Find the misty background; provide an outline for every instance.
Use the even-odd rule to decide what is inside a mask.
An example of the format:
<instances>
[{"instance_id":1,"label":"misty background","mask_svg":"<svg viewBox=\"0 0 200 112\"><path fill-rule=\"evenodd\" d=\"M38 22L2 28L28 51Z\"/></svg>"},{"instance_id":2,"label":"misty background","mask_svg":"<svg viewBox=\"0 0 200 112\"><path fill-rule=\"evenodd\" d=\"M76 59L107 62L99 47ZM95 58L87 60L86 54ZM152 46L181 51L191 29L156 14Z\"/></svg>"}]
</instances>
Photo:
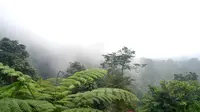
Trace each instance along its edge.
<instances>
[{"instance_id":1,"label":"misty background","mask_svg":"<svg viewBox=\"0 0 200 112\"><path fill-rule=\"evenodd\" d=\"M57 1L53 0L33 0L0 0L0 38L6 37L17 40L21 43L27 46L27 50L31 55L30 61L43 77L50 77L55 75L60 70L65 70L67 67L69 62L79 61L89 67L98 67L103 58L101 55L107 53L114 52L125 46L136 51L136 55L135 62L144 63L148 65L144 68L138 70L138 73L132 71L138 82L147 82L143 84L156 83L163 79L172 79L174 73L194 72L198 74L200 73L200 61L198 60L200 56L199 42L200 32L200 14L200 1L195 1L191 2L176 0L178 1L160 1L156 0L143 2L144 1L128 1L124 2L116 1L78 1L80 2L61 0Z\"/></svg>"}]
</instances>

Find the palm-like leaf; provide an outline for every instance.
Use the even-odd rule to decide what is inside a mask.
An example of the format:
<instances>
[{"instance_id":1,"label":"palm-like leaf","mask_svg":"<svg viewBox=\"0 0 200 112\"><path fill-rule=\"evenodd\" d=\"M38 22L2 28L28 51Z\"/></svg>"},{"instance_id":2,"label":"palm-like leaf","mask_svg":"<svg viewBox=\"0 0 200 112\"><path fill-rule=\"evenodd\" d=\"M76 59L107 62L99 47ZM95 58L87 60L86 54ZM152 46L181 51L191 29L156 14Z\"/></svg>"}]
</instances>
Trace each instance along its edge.
<instances>
[{"instance_id":1,"label":"palm-like leaf","mask_svg":"<svg viewBox=\"0 0 200 112\"><path fill-rule=\"evenodd\" d=\"M80 72L78 72L71 76L65 79L63 79L63 82L62 80L61 85L64 85L70 89L70 90L76 88L78 86L84 85L85 84L89 82L95 81L95 80L105 76L107 72L105 71L107 70L99 69L88 69Z\"/></svg>"},{"instance_id":2,"label":"palm-like leaf","mask_svg":"<svg viewBox=\"0 0 200 112\"><path fill-rule=\"evenodd\" d=\"M1 99L0 102L0 111L3 112L54 112L56 108L50 103L46 101L29 100L27 100L13 99L7 98L3 98L5 99Z\"/></svg>"},{"instance_id":3,"label":"palm-like leaf","mask_svg":"<svg viewBox=\"0 0 200 112\"><path fill-rule=\"evenodd\" d=\"M130 103L136 103L138 100L136 96L129 92L121 89L105 88L99 88L94 90L82 93L80 93L69 95L60 101L59 102L63 103L67 106L72 107L81 107L85 105L90 105L95 103L106 102L111 103L117 100L123 100Z\"/></svg>"},{"instance_id":4,"label":"palm-like leaf","mask_svg":"<svg viewBox=\"0 0 200 112\"><path fill-rule=\"evenodd\" d=\"M98 109L86 108L72 108L74 109L69 109L62 112L102 112L104 111L96 110Z\"/></svg>"},{"instance_id":5,"label":"palm-like leaf","mask_svg":"<svg viewBox=\"0 0 200 112\"><path fill-rule=\"evenodd\" d=\"M56 78L52 78L47 80L40 80L36 82L31 79L28 75L25 75L12 69L7 66L3 66L0 62L0 73L6 76L18 76L17 81L9 85L0 88L0 106L1 104L0 110L3 112L14 112L12 111L21 112L53 112L56 108L60 111L65 110L64 112L100 112L102 111L91 108L93 104L100 104L100 102L113 103L114 101L121 100L131 103L135 103L138 100L136 96L129 92L121 89L105 88L101 88L86 92L83 93L71 94L73 90L80 86L84 86L84 85L95 81L95 80L105 76L107 71L100 69L90 69L75 73L75 74L67 78L63 79L64 78L59 78L58 82L55 82ZM55 107L50 103L46 101L37 101L39 100L46 100L50 101L54 103ZM14 99L9 99L12 98L19 98L25 100ZM27 99L38 99L36 100L26 100ZM3 98L5 97L9 97L11 98Z\"/></svg>"},{"instance_id":6,"label":"palm-like leaf","mask_svg":"<svg viewBox=\"0 0 200 112\"><path fill-rule=\"evenodd\" d=\"M3 76L20 76L24 74L18 71L13 70L15 69L8 67L10 66L4 66L1 62L0 65L0 71Z\"/></svg>"},{"instance_id":7,"label":"palm-like leaf","mask_svg":"<svg viewBox=\"0 0 200 112\"><path fill-rule=\"evenodd\" d=\"M44 99L51 96L48 96L50 95L40 93L39 90L42 88L34 82L31 77L20 72L8 67L9 66L4 66L1 62L0 65L0 72L4 77L8 77L17 76L17 81L11 84L0 88L0 98L9 97L15 98L32 99Z\"/></svg>"}]
</instances>

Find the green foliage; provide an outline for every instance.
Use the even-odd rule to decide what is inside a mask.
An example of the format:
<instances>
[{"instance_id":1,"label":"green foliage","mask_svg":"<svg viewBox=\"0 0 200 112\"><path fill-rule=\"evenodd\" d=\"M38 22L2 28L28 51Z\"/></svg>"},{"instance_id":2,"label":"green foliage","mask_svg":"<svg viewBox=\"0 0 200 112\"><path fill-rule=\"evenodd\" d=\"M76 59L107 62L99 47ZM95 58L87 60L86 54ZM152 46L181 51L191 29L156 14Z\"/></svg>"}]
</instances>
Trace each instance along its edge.
<instances>
[{"instance_id":1,"label":"green foliage","mask_svg":"<svg viewBox=\"0 0 200 112\"><path fill-rule=\"evenodd\" d=\"M66 74L67 76L65 77L73 75L74 73L79 72L87 69L86 68L83 64L80 63L80 62L74 61L76 62L71 62L70 61L69 66L66 71L68 73Z\"/></svg>"},{"instance_id":2,"label":"green foliage","mask_svg":"<svg viewBox=\"0 0 200 112\"><path fill-rule=\"evenodd\" d=\"M71 65L67 68L66 73L68 73L64 76L67 77L68 77L76 73L77 72L79 72L87 69L86 68L84 65L77 61L73 62L70 62L69 65ZM77 87L76 88L74 91L74 93L79 92L89 91L93 89L97 88L97 84L95 82L91 82L86 84L85 84L81 86Z\"/></svg>"},{"instance_id":3,"label":"green foliage","mask_svg":"<svg viewBox=\"0 0 200 112\"><path fill-rule=\"evenodd\" d=\"M26 50L26 46L22 44L19 44L18 41L14 40L11 40L7 38L2 38L4 39L0 40L0 62L1 62L5 65L7 65L16 70L29 75L33 77L35 77L35 73L36 74L34 69L32 68L28 62L27 58L29 57L29 53Z\"/></svg>"},{"instance_id":4,"label":"green foliage","mask_svg":"<svg viewBox=\"0 0 200 112\"><path fill-rule=\"evenodd\" d=\"M111 104L112 103L117 100L122 100L128 102L126 103L134 104L138 101L139 101L136 96L129 92L121 89L105 88L99 88L94 90L82 93L80 93L69 95L60 101L58 101L63 103L70 108L71 106L73 107L77 107L90 106L95 103L100 104L100 102L102 102L106 103L106 102Z\"/></svg>"},{"instance_id":5,"label":"green foliage","mask_svg":"<svg viewBox=\"0 0 200 112\"><path fill-rule=\"evenodd\" d=\"M4 80L11 83L10 85L7 85L0 88L0 98L9 97L13 98L17 98L26 99L26 98L33 99L39 99L39 97L46 98L44 97L48 97L48 95L42 94L39 91L39 85L36 84L35 81L33 81L31 77L20 72L8 67L9 66L4 66L4 65L0 63L0 76L3 77Z\"/></svg>"},{"instance_id":6,"label":"green foliage","mask_svg":"<svg viewBox=\"0 0 200 112\"><path fill-rule=\"evenodd\" d=\"M188 108L188 112L199 112L200 110L200 101L194 101L192 105Z\"/></svg>"},{"instance_id":7,"label":"green foliage","mask_svg":"<svg viewBox=\"0 0 200 112\"><path fill-rule=\"evenodd\" d=\"M102 85L106 87L121 88L122 89L129 90L129 88L128 88L132 81L133 81L135 80L127 76L124 76L118 72L114 73L116 74L110 74L106 75L104 81L102 82L103 84Z\"/></svg>"},{"instance_id":8,"label":"green foliage","mask_svg":"<svg viewBox=\"0 0 200 112\"><path fill-rule=\"evenodd\" d=\"M139 84L138 86L140 86L145 89L148 89L148 85L159 85L160 81L163 80L173 80L174 78L174 74L183 74L183 76L189 74L189 72L193 72L197 74L200 74L200 60L196 58L184 59L177 60L167 59L169 60L162 59L164 60L153 59L141 58L140 61L142 63L144 63L148 65L149 66L146 66L142 69L140 69L138 70L139 74L137 79L136 79ZM198 80L200 81L199 77Z\"/></svg>"},{"instance_id":9,"label":"green foliage","mask_svg":"<svg viewBox=\"0 0 200 112\"><path fill-rule=\"evenodd\" d=\"M52 90L56 89L54 90L58 91L54 95L57 97L54 103L61 105L62 105L67 108L68 108L67 111L71 109L72 109L73 112L73 108L84 108L82 107L89 109L88 112L91 108L100 109L95 105L100 105L103 103L109 105L110 105L116 102L117 101L124 100L122 101L130 102L130 104L133 104L138 101L137 97L131 93L127 91L119 89L105 88L94 89L94 90L81 93L81 91L77 91L79 92L77 93L73 91L76 90L77 87L82 87L82 85L86 85L93 82L99 78L103 77L105 76L107 72L105 70L99 69L88 69L83 71L75 73L75 74L67 78L63 79L59 79L59 85L55 88L53 81L54 83L55 81L55 77L54 79L50 79L43 81L41 81L43 86L45 81L48 84L45 86L49 86L49 84L51 85L49 89L50 91L46 90L45 89L46 93L55 93ZM54 89L50 89L53 87ZM105 110L105 109L106 108L102 109ZM46 88L48 87L43 87Z\"/></svg>"},{"instance_id":10,"label":"green foliage","mask_svg":"<svg viewBox=\"0 0 200 112\"><path fill-rule=\"evenodd\" d=\"M104 60L103 64L102 62L101 64L102 68L106 69L108 72L108 73L103 80L99 80L97 81L98 87L107 87L124 89L130 91L131 91L130 86L134 80L129 76L126 74L124 73L128 70L134 69L140 64L135 64L131 63L132 60L135 56L135 51L132 50L127 48L128 47L123 47L123 48L119 50L116 52L111 53L104 55L103 54ZM114 106L116 107L109 107L112 108L116 108L116 110L110 109L108 110L111 111L115 112L120 111L124 111L124 109L117 108L120 107L124 107L121 105L125 105L125 102L117 101L115 103L119 104Z\"/></svg>"},{"instance_id":11,"label":"green foliage","mask_svg":"<svg viewBox=\"0 0 200 112\"><path fill-rule=\"evenodd\" d=\"M6 84L5 80L1 77L0 78L0 87L4 85L6 85Z\"/></svg>"},{"instance_id":12,"label":"green foliage","mask_svg":"<svg viewBox=\"0 0 200 112\"><path fill-rule=\"evenodd\" d=\"M53 78L45 80L39 80L38 83L43 89L42 88L42 93L49 94L53 96L55 98L51 99L57 100L60 99L69 94L80 92L83 92L81 91L77 91L77 88L79 88L89 84L95 82L97 79L105 76L107 72L105 70L99 69L88 69L83 71L75 73L74 75L70 76L67 78L58 78L58 84L56 84L56 78Z\"/></svg>"},{"instance_id":13,"label":"green foliage","mask_svg":"<svg viewBox=\"0 0 200 112\"><path fill-rule=\"evenodd\" d=\"M9 84L17 80L17 77L21 76L23 74L21 72L17 72L13 69L8 66L4 66L1 62L0 65L0 78L2 82L1 81L0 85L4 85Z\"/></svg>"},{"instance_id":14,"label":"green foliage","mask_svg":"<svg viewBox=\"0 0 200 112\"><path fill-rule=\"evenodd\" d=\"M143 109L146 112L188 112L192 109L196 111L199 110L199 103L200 87L197 82L193 81L171 81L165 82L167 81L163 81L160 83L160 87L153 87L151 86L150 85L148 94L145 97L143 101L143 102L145 105Z\"/></svg>"},{"instance_id":15,"label":"green foliage","mask_svg":"<svg viewBox=\"0 0 200 112\"><path fill-rule=\"evenodd\" d=\"M174 74L174 80L185 81L193 80L197 80L198 76L197 74L193 72L188 72L190 73L182 74Z\"/></svg>"},{"instance_id":16,"label":"green foliage","mask_svg":"<svg viewBox=\"0 0 200 112\"><path fill-rule=\"evenodd\" d=\"M112 87L124 89L128 87L126 86L129 86L133 80L130 78L132 77L124 76L124 71L126 70L130 70L135 67L132 65L131 64L132 58L134 58L135 51L132 50L127 48L128 47L124 47L116 52L114 52L109 54L103 55L104 59L104 61L105 62L101 63L102 68L106 69L108 71L108 75L105 78L105 80L103 80L103 85L99 84L101 85L99 86ZM101 79L100 83L102 82L102 80Z\"/></svg>"},{"instance_id":17,"label":"green foliage","mask_svg":"<svg viewBox=\"0 0 200 112\"><path fill-rule=\"evenodd\" d=\"M21 76L17 78L18 81L6 86L1 87L0 90L0 98L8 97L12 98L29 99L45 99L49 97L50 97L50 95L42 93L40 91L42 88L33 81L28 75L23 75L25 76Z\"/></svg>"},{"instance_id":18,"label":"green foliage","mask_svg":"<svg viewBox=\"0 0 200 112\"><path fill-rule=\"evenodd\" d=\"M56 108L50 103L46 101L30 100L22 100L18 99L4 98L5 99L1 99L0 102L0 108L1 112L55 112Z\"/></svg>"},{"instance_id":19,"label":"green foliage","mask_svg":"<svg viewBox=\"0 0 200 112\"><path fill-rule=\"evenodd\" d=\"M77 72L73 75L69 77L62 80L61 85L63 85L67 87L68 87L69 90L73 89L79 86L84 85L88 83L93 82L98 79L104 77L107 72L106 70L98 69L87 69L87 70L79 72Z\"/></svg>"},{"instance_id":20,"label":"green foliage","mask_svg":"<svg viewBox=\"0 0 200 112\"><path fill-rule=\"evenodd\" d=\"M83 71L77 72L73 75L66 78L53 78L45 80L40 79L36 82L29 76L16 71L8 66L4 66L0 63L0 73L4 74L4 76L16 76L17 80L8 85L4 86L0 88L0 109L6 112L14 112L12 111L21 112L53 112L57 111L58 112L64 111L91 112L89 111L96 112L102 112L94 105L104 103L110 105L118 101L123 101L132 104L136 103L138 100L136 96L129 92L121 89L108 88L104 88L94 89L94 90L81 93L80 91L74 92L75 88L91 83L100 78L104 77L107 73L107 71L102 69L88 69ZM104 110L106 109L101 109Z\"/></svg>"},{"instance_id":21,"label":"green foliage","mask_svg":"<svg viewBox=\"0 0 200 112\"><path fill-rule=\"evenodd\" d=\"M110 71L111 73L113 70L117 70L120 69L122 74L124 74L124 70L128 70L126 69L130 70L132 68L131 63L132 58L134 57L135 51L133 51L127 48L128 47L123 47L123 48L119 50L116 52L109 54L103 55L103 56L105 60L103 63L101 63L102 68L104 68Z\"/></svg>"},{"instance_id":22,"label":"green foliage","mask_svg":"<svg viewBox=\"0 0 200 112\"><path fill-rule=\"evenodd\" d=\"M64 112L104 112L96 109L88 108L73 108L75 109L71 109L63 111Z\"/></svg>"}]
</instances>

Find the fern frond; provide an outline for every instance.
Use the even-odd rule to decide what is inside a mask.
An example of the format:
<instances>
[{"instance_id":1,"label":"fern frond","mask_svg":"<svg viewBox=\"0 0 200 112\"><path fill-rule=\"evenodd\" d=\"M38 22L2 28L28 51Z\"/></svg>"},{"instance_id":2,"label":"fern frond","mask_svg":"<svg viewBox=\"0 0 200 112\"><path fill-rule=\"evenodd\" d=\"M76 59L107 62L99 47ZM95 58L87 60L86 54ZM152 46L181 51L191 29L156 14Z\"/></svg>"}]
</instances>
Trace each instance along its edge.
<instances>
[{"instance_id":1,"label":"fern frond","mask_svg":"<svg viewBox=\"0 0 200 112\"><path fill-rule=\"evenodd\" d=\"M94 90L82 93L80 93L69 95L63 99L58 102L65 104L67 106L71 106L80 107L84 105L90 105L96 103L102 102L106 102L111 103L117 100L123 100L130 103L137 103L135 102L139 101L137 97L133 94L127 91L121 89L105 88L99 88Z\"/></svg>"},{"instance_id":2,"label":"fern frond","mask_svg":"<svg viewBox=\"0 0 200 112\"><path fill-rule=\"evenodd\" d=\"M27 99L51 99L52 97L51 95L44 93L41 92L42 88L29 77L31 76L24 75L19 77L18 76L18 81L6 86L0 88L0 99L6 97L14 98Z\"/></svg>"},{"instance_id":3,"label":"fern frond","mask_svg":"<svg viewBox=\"0 0 200 112\"><path fill-rule=\"evenodd\" d=\"M107 72L106 70L100 69L88 69L80 72L78 72L71 76L63 80L62 79L61 85L63 85L67 87L69 88L67 89L73 89L78 86L80 86L93 81L99 78L105 77L104 76Z\"/></svg>"},{"instance_id":4,"label":"fern frond","mask_svg":"<svg viewBox=\"0 0 200 112\"><path fill-rule=\"evenodd\" d=\"M27 100L13 99L9 98L3 98L5 99L1 99L0 102L0 111L3 112L53 112L56 108L50 103L46 101L29 100Z\"/></svg>"},{"instance_id":5,"label":"fern frond","mask_svg":"<svg viewBox=\"0 0 200 112\"><path fill-rule=\"evenodd\" d=\"M0 65L0 70L9 69L11 67L7 66L4 66L1 62Z\"/></svg>"},{"instance_id":6,"label":"fern frond","mask_svg":"<svg viewBox=\"0 0 200 112\"><path fill-rule=\"evenodd\" d=\"M10 75L8 74L15 72L15 70L11 68L6 69L2 70L1 69L1 73L6 74Z\"/></svg>"},{"instance_id":7,"label":"fern frond","mask_svg":"<svg viewBox=\"0 0 200 112\"><path fill-rule=\"evenodd\" d=\"M10 66L4 66L1 62L0 65L0 71L3 75L12 76L20 76L24 74L20 72L18 71L13 70L15 69L8 67Z\"/></svg>"},{"instance_id":8,"label":"fern frond","mask_svg":"<svg viewBox=\"0 0 200 112\"><path fill-rule=\"evenodd\" d=\"M29 99L51 99L52 97L52 96L46 93L45 93L41 91L45 89L41 87L41 86L34 81L33 81L31 77L22 73L18 71L16 71L8 66L4 66L1 62L0 65L0 72L1 76L0 77L2 77L5 79L3 80L8 80L8 75L12 80L12 76L18 76L16 77L15 78L15 82L11 81L11 84L0 88L0 99L6 97L14 98ZM63 89L62 92L64 91Z\"/></svg>"},{"instance_id":9,"label":"fern frond","mask_svg":"<svg viewBox=\"0 0 200 112\"><path fill-rule=\"evenodd\" d=\"M14 82L16 83L12 83L11 85L1 87L0 90L0 99L6 97L11 97L16 88L21 84L18 82Z\"/></svg>"},{"instance_id":10,"label":"fern frond","mask_svg":"<svg viewBox=\"0 0 200 112\"><path fill-rule=\"evenodd\" d=\"M61 112L102 112L104 111L96 110L98 109L86 108L72 108L74 109L69 109Z\"/></svg>"},{"instance_id":11,"label":"fern frond","mask_svg":"<svg viewBox=\"0 0 200 112\"><path fill-rule=\"evenodd\" d=\"M69 91L68 92L67 87L63 86L56 86L54 85L54 81L52 81L52 79L50 80L41 80L38 82L36 83L41 86L40 87L40 88L39 92L43 94L43 95L45 94L50 96L45 99L62 99L60 98L66 96L66 95L71 93L71 91ZM40 98L42 98L41 96Z\"/></svg>"},{"instance_id":12,"label":"fern frond","mask_svg":"<svg viewBox=\"0 0 200 112\"><path fill-rule=\"evenodd\" d=\"M52 78L45 80L41 80L37 82L42 88L41 92L44 93L49 94L53 96L60 97L65 97L67 95L71 94L72 92L71 90L79 86L81 86L102 77L106 74L106 71L102 69L90 69L86 70L83 71L79 72L78 72L73 75L69 77L64 79L59 77L56 83L56 78Z\"/></svg>"},{"instance_id":13,"label":"fern frond","mask_svg":"<svg viewBox=\"0 0 200 112\"><path fill-rule=\"evenodd\" d=\"M56 109L53 104L50 103L46 101L31 100L24 100L33 108L31 109L37 112L54 112L55 108Z\"/></svg>"}]
</instances>

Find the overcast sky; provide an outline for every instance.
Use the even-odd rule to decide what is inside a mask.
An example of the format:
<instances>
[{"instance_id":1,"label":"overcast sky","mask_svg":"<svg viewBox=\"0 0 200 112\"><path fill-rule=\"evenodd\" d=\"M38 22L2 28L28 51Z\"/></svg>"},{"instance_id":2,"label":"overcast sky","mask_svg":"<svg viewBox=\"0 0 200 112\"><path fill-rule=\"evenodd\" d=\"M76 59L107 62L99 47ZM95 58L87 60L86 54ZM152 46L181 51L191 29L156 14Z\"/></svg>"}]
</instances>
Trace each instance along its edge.
<instances>
[{"instance_id":1,"label":"overcast sky","mask_svg":"<svg viewBox=\"0 0 200 112\"><path fill-rule=\"evenodd\" d=\"M115 51L123 46L126 46L135 50L138 56L141 57L160 58L181 56L200 53L200 0L128 0L0 0L0 6L1 14L14 21L36 33L49 41L64 45L77 44L86 46L92 44L104 44L105 51Z\"/></svg>"}]
</instances>

